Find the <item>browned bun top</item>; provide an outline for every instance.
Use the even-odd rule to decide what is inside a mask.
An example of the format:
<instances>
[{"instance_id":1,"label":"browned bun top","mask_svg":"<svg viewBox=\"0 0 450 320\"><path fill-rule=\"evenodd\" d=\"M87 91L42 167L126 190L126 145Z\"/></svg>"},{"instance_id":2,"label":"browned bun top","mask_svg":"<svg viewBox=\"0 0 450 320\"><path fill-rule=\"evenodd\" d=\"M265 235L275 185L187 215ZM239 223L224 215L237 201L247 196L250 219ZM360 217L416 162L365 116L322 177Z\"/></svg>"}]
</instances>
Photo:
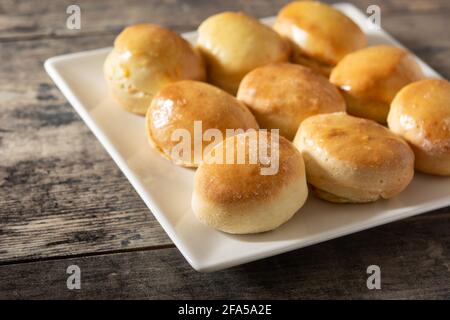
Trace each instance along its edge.
<instances>
[{"instance_id":1,"label":"browned bun top","mask_svg":"<svg viewBox=\"0 0 450 320\"><path fill-rule=\"evenodd\" d=\"M403 49L396 47L384 45L380 45L362 49L349 54L343 58L333 70L330 77L330 81L338 87L356 97L362 97L387 103L391 102L395 95L403 86L417 80L424 78L423 74L420 67L409 52Z\"/></svg>"},{"instance_id":2,"label":"browned bun top","mask_svg":"<svg viewBox=\"0 0 450 320\"><path fill-rule=\"evenodd\" d=\"M172 150L180 141L173 139L172 135L176 129L186 129L192 138L192 151L194 151L194 121L201 121L201 134L208 129L215 128L220 130L224 136L226 133L226 129L241 129L246 130L250 128L258 129L258 125L255 119L246 106L241 103L231 95L220 89L206 83L188 80L173 83L166 86L156 94L147 112L146 121L148 135L152 144L162 153L171 160L176 161L171 155ZM199 164L192 159L179 164L190 166L195 166ZM209 142L203 142L203 146L209 145Z\"/></svg>"},{"instance_id":3,"label":"browned bun top","mask_svg":"<svg viewBox=\"0 0 450 320\"><path fill-rule=\"evenodd\" d=\"M240 134L229 138L214 148L216 153L219 148L223 150L222 154L225 155L228 147L234 152L235 156L240 145L245 151L245 162L241 164L233 164L203 163L197 171L195 181L195 189L197 193L201 194L203 198L217 204L238 203L270 199L277 196L283 190L285 186L298 179L304 179L305 174L303 160L299 151L286 139L280 136L267 132L267 141L257 135L258 132ZM250 147L256 141L268 142L260 144L265 147L268 146L269 153L274 152L272 148L278 148L279 152L279 158L278 171L273 175L261 175L261 169L270 167L269 162L258 157L257 161L252 164L249 159L250 154L259 152L259 146L253 149ZM275 140L272 144L272 138L280 140Z\"/></svg>"},{"instance_id":4,"label":"browned bun top","mask_svg":"<svg viewBox=\"0 0 450 320\"><path fill-rule=\"evenodd\" d=\"M203 80L205 77L205 72L201 58L186 40L173 31L154 24L138 24L127 27L119 34L114 43L114 48L117 52L129 54L123 58L131 67L142 68L149 66L158 70L163 70L166 72L165 77L172 79L188 79ZM142 81L142 86L146 87L146 82ZM139 87L140 81L136 79L137 86Z\"/></svg>"},{"instance_id":5,"label":"browned bun top","mask_svg":"<svg viewBox=\"0 0 450 320\"><path fill-rule=\"evenodd\" d=\"M272 62L281 62L289 60L290 50L289 44L283 39L273 30L252 17L240 12L224 12L212 16L208 18L199 26L198 31L199 36L197 41L198 47L207 61L208 80L214 84L233 94L238 90L239 83L245 74L257 67Z\"/></svg>"},{"instance_id":6,"label":"browned bun top","mask_svg":"<svg viewBox=\"0 0 450 320\"><path fill-rule=\"evenodd\" d=\"M151 24L138 24L126 28L116 37L114 49L108 55L104 64L103 69L108 86L113 96L121 106L128 111L142 115L145 115L155 93L169 83L184 79L205 80L206 76L205 65L202 58L187 41L174 32L159 26Z\"/></svg>"},{"instance_id":7,"label":"browned bun top","mask_svg":"<svg viewBox=\"0 0 450 320\"><path fill-rule=\"evenodd\" d=\"M388 199L403 191L410 183L414 174L414 153L404 140L381 125L374 121L355 117L342 113L333 113L313 116L303 121L294 140L295 146L301 150L305 163L308 182L316 188L316 194L323 199L334 202L365 203L375 201L381 198Z\"/></svg>"},{"instance_id":8,"label":"browned bun top","mask_svg":"<svg viewBox=\"0 0 450 320\"><path fill-rule=\"evenodd\" d=\"M293 139L301 122L308 117L317 114L345 111L345 102L337 88L324 77L311 69L298 65L286 63L277 63L263 66L255 69L246 75L240 85L237 98L246 104L255 116L261 128L280 128L280 134L289 139Z\"/></svg>"},{"instance_id":9,"label":"browned bun top","mask_svg":"<svg viewBox=\"0 0 450 320\"><path fill-rule=\"evenodd\" d=\"M302 54L327 64L334 65L348 53L361 48L366 45L365 35L361 30L352 20L336 9L326 4L313 1L296 1L288 4L279 11L274 28L283 36L291 40L297 50Z\"/></svg>"},{"instance_id":10,"label":"browned bun top","mask_svg":"<svg viewBox=\"0 0 450 320\"><path fill-rule=\"evenodd\" d=\"M429 152L444 153L450 153L450 84L447 80L435 79L426 79L409 84L404 87L396 96L392 103L391 110L388 118L388 122L391 129L405 137L409 141L414 144Z\"/></svg>"},{"instance_id":11,"label":"browned bun top","mask_svg":"<svg viewBox=\"0 0 450 320\"><path fill-rule=\"evenodd\" d=\"M344 162L356 166L375 170L378 168L384 168L388 169L399 168L399 169L411 164L414 160L414 155L406 142L383 126L371 120L350 116L344 113L334 113L314 116L307 119L302 123L301 128L302 136L305 137L304 145L312 149L322 157Z\"/></svg>"}]
</instances>

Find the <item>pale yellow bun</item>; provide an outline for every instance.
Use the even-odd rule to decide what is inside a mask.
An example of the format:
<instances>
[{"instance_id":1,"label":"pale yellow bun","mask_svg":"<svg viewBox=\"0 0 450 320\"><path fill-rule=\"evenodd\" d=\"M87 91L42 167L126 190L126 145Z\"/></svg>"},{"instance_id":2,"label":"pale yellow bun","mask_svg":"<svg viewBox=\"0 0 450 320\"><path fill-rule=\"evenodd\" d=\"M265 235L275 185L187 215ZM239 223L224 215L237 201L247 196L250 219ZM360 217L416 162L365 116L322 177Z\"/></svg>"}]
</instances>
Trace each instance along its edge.
<instances>
[{"instance_id":1,"label":"pale yellow bun","mask_svg":"<svg viewBox=\"0 0 450 320\"><path fill-rule=\"evenodd\" d=\"M263 148L267 146L277 148L279 152L278 170L272 175L261 175L261 169L271 165L264 161L257 161L252 164L248 161L242 164L232 164L202 163L195 173L194 188L192 199L192 206L195 216L204 224L227 233L240 234L256 233L268 231L278 227L290 219L303 205L307 199L308 191L305 175L304 163L301 155L289 141L281 136L268 133L267 138L267 144L262 143ZM250 149L249 146L264 141L249 132L231 137L215 147L215 151L222 149L224 155L231 144L234 155L239 145L245 147L245 156L249 158L249 150L256 152L260 150L259 148ZM272 137L280 141L272 143Z\"/></svg>"},{"instance_id":2,"label":"pale yellow bun","mask_svg":"<svg viewBox=\"0 0 450 320\"><path fill-rule=\"evenodd\" d=\"M383 124L386 123L386 119L388 114L391 102L395 95L401 88L410 83L425 78L420 67L410 53L403 49L385 45L381 45L367 48L351 53L341 60L333 70L330 77L330 81L341 89L347 102L347 112L356 116L371 119Z\"/></svg>"},{"instance_id":3,"label":"pale yellow bun","mask_svg":"<svg viewBox=\"0 0 450 320\"><path fill-rule=\"evenodd\" d=\"M397 134L403 137L411 146L416 156L416 160L415 165L417 170L427 173L446 176L450 175L450 84L447 80L427 79L412 83L404 87L394 98L388 118L388 124L390 129Z\"/></svg>"},{"instance_id":4,"label":"pale yellow bun","mask_svg":"<svg viewBox=\"0 0 450 320\"><path fill-rule=\"evenodd\" d=\"M194 121L201 121L201 128L200 137L207 129L216 128L225 136L227 129L258 129L258 125L254 117L245 105L226 92L214 86L201 82L189 80L184 80L167 85L156 94L146 114L146 129L150 143L164 156L176 164L191 167L196 167L202 159L202 150L211 143L216 142L212 138L211 142L199 140L203 148L194 149ZM181 136L176 137L177 129L185 129L191 135L191 154L183 153L177 152L183 148L177 148L183 142Z\"/></svg>"},{"instance_id":5,"label":"pale yellow bun","mask_svg":"<svg viewBox=\"0 0 450 320\"><path fill-rule=\"evenodd\" d=\"M108 56L104 64L104 73L109 87L113 95L122 107L131 112L144 115L155 93L165 85L182 79L205 80L206 74L204 63L201 57L188 42L172 31L153 24L139 24L125 28L117 37L114 44L114 48Z\"/></svg>"},{"instance_id":6,"label":"pale yellow bun","mask_svg":"<svg viewBox=\"0 0 450 320\"><path fill-rule=\"evenodd\" d=\"M261 128L273 129L280 129L280 134L290 140L293 139L301 122L308 117L317 114L345 111L345 102L338 89L323 76L311 69L298 65L286 63L264 65L252 71L245 76L240 85L237 96L238 100L244 102L255 116Z\"/></svg>"},{"instance_id":7,"label":"pale yellow bun","mask_svg":"<svg viewBox=\"0 0 450 320\"><path fill-rule=\"evenodd\" d=\"M238 88L240 81L247 73L255 68L268 63L288 61L290 52L289 44L270 28L262 24L257 20L242 13L230 12L225 12L214 15L205 20L198 28L198 47L203 54L207 63L208 81L218 86L234 95Z\"/></svg>"},{"instance_id":8,"label":"pale yellow bun","mask_svg":"<svg viewBox=\"0 0 450 320\"><path fill-rule=\"evenodd\" d=\"M338 63L346 54L359 49L366 45L366 39L364 34L358 26L349 18L339 11L328 5L323 3L312 1L297 1L288 4L282 8L278 14L274 28L278 33L290 40L293 50L293 61L300 64L310 67L328 76L332 67Z\"/></svg>"},{"instance_id":9,"label":"pale yellow bun","mask_svg":"<svg viewBox=\"0 0 450 320\"><path fill-rule=\"evenodd\" d=\"M395 196L407 187L414 175L414 153L405 141L381 125L373 121L355 117L342 113L333 113L313 116L303 121L294 140L294 144L302 153L305 163L308 182L316 189L316 194L323 199L334 202L362 203L375 201L381 198L387 199Z\"/></svg>"}]
</instances>

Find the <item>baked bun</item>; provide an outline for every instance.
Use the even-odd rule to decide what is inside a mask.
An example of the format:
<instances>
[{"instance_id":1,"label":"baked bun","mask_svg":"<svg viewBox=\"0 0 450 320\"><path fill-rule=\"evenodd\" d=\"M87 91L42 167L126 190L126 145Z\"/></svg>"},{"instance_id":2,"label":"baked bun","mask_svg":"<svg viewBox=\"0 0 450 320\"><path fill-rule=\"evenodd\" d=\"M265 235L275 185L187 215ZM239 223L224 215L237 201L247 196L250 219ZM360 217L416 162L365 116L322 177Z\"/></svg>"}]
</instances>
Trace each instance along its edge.
<instances>
[{"instance_id":1,"label":"baked bun","mask_svg":"<svg viewBox=\"0 0 450 320\"><path fill-rule=\"evenodd\" d=\"M192 208L195 215L202 223L214 228L228 233L239 234L258 233L275 229L290 219L303 205L307 199L308 191L305 175L305 170L302 156L288 140L278 135L265 132L267 139L263 139L260 134L264 131L255 131L251 133L244 133L229 138L215 146L213 153L221 149L224 155L229 149L235 157L238 146L245 147L245 159L249 159L251 149L253 155L263 149L269 148L269 154L273 154L274 150L278 150L278 167L269 175L263 175L262 169L273 165L275 161L258 160L251 164L249 160L241 164L234 164L202 163L196 171L194 182L194 189L192 199ZM253 144L260 147L250 149Z\"/></svg>"},{"instance_id":2,"label":"baked bun","mask_svg":"<svg viewBox=\"0 0 450 320\"><path fill-rule=\"evenodd\" d=\"M381 45L367 48L351 53L341 60L333 70L330 77L330 81L341 89L346 100L348 113L360 117L371 119L383 124L385 124L386 120L392 100L397 92L404 86L410 83L424 78L422 71L412 55L403 49L385 45Z\"/></svg>"},{"instance_id":3,"label":"baked bun","mask_svg":"<svg viewBox=\"0 0 450 320\"><path fill-rule=\"evenodd\" d=\"M290 52L289 44L270 28L262 24L257 20L242 13L230 12L226 12L214 15L205 20L198 28L198 47L203 54L207 63L208 81L234 95L238 88L240 81L247 73L255 68L268 63L288 61Z\"/></svg>"},{"instance_id":4,"label":"baked bun","mask_svg":"<svg viewBox=\"0 0 450 320\"><path fill-rule=\"evenodd\" d=\"M191 46L188 42L172 31L153 24L139 24L125 28L115 40L114 47L106 59L104 66L104 73L108 84L113 95L122 107L131 112L144 115L155 93L165 85L182 79L205 80L206 75L204 63L200 55Z\"/></svg>"},{"instance_id":5,"label":"baked bun","mask_svg":"<svg viewBox=\"0 0 450 320\"><path fill-rule=\"evenodd\" d=\"M203 141L202 135L206 134L206 130L214 128L219 130L224 137L227 129L258 129L258 125L254 117L246 107L234 97L222 90L206 83L189 80L184 80L167 85L156 94L146 114L146 129L150 144L165 157L177 164L190 167L196 167L202 159L203 151L210 143L217 143L214 137L210 137L210 141ZM182 149L187 138L191 138L187 148ZM194 138L198 138L199 146L195 147ZM197 122L197 128L195 132L196 120L202 123ZM182 136L187 133L189 137Z\"/></svg>"},{"instance_id":6,"label":"baked bun","mask_svg":"<svg viewBox=\"0 0 450 320\"><path fill-rule=\"evenodd\" d=\"M415 167L419 170L426 173L449 176L450 174L450 84L447 80L429 79L425 79L408 85L401 90L395 97L392 103L388 119L388 124L390 129L397 134L403 137L411 146L416 156Z\"/></svg>"},{"instance_id":7,"label":"baked bun","mask_svg":"<svg viewBox=\"0 0 450 320\"><path fill-rule=\"evenodd\" d=\"M308 181L315 189L316 193L319 197L332 202L345 203L360 203L376 201L381 198L387 199L396 195L406 188L413 178L414 172L414 155L411 149L405 141L381 125L371 120L353 117L343 113L334 113L313 116L303 121L294 140L294 144L302 153L305 163Z\"/></svg>"},{"instance_id":8,"label":"baked bun","mask_svg":"<svg viewBox=\"0 0 450 320\"><path fill-rule=\"evenodd\" d=\"M274 27L278 33L290 40L293 50L293 61L317 70L328 77L332 67L338 63L346 54L359 49L366 45L366 39L364 34L358 26L349 18L339 11L328 5L319 2L309 1L297 1L289 4L282 8L278 14Z\"/></svg>"},{"instance_id":9,"label":"baked bun","mask_svg":"<svg viewBox=\"0 0 450 320\"><path fill-rule=\"evenodd\" d=\"M345 111L345 102L338 89L323 76L311 69L299 65L284 63L264 65L252 71L245 76L240 85L237 96L238 100L244 102L255 116L261 128L275 128L280 129L280 134L290 140L293 139L301 122L308 117L317 114Z\"/></svg>"}]
</instances>

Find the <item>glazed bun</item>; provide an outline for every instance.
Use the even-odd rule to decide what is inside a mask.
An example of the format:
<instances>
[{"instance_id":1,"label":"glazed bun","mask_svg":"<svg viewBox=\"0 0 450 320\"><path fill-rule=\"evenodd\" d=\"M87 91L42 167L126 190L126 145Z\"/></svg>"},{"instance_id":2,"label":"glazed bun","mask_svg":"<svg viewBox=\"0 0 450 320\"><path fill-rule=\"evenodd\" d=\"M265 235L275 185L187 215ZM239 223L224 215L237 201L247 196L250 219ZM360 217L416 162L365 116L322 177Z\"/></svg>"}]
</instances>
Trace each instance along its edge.
<instances>
[{"instance_id":1,"label":"glazed bun","mask_svg":"<svg viewBox=\"0 0 450 320\"><path fill-rule=\"evenodd\" d=\"M338 63L346 54L359 49L366 45L365 35L357 25L349 18L339 11L328 5L319 2L309 1L297 1L289 4L282 8L278 14L274 28L277 32L289 40L293 49L293 61L317 70L328 77L332 67Z\"/></svg>"},{"instance_id":2,"label":"glazed bun","mask_svg":"<svg viewBox=\"0 0 450 320\"><path fill-rule=\"evenodd\" d=\"M383 124L385 124L386 120L392 100L397 92L404 86L410 83L425 78L420 67L410 53L400 48L384 45L370 47L351 53L341 60L333 70L330 77L330 81L341 89L346 100L348 113L360 117L371 119Z\"/></svg>"},{"instance_id":3,"label":"glazed bun","mask_svg":"<svg viewBox=\"0 0 450 320\"><path fill-rule=\"evenodd\" d=\"M397 134L403 137L411 146L416 156L415 167L420 171L431 174L449 176L450 174L450 83L446 80L428 79L412 83L403 88L394 98L388 118L388 124L390 129Z\"/></svg>"},{"instance_id":4,"label":"glazed bun","mask_svg":"<svg viewBox=\"0 0 450 320\"><path fill-rule=\"evenodd\" d=\"M113 49L108 56L104 64L104 73L109 87L113 95L122 107L131 112L144 116L155 93L165 85L182 79L205 80L205 68L201 57L191 46L188 42L172 31L153 24L139 24L125 28L116 38Z\"/></svg>"},{"instance_id":5,"label":"glazed bun","mask_svg":"<svg viewBox=\"0 0 450 320\"><path fill-rule=\"evenodd\" d=\"M228 12L218 14L214 15L205 20L199 27L198 32L198 47L203 54L207 64L208 81L234 95L238 88L240 81L247 73L255 68L268 63L288 61L290 52L288 43L270 28L262 24L257 20L242 13Z\"/></svg>"},{"instance_id":6,"label":"glazed bun","mask_svg":"<svg viewBox=\"0 0 450 320\"><path fill-rule=\"evenodd\" d=\"M268 161L263 157L254 162L247 161L241 164L202 163L195 173L194 188L192 199L192 209L199 221L211 227L228 233L239 234L257 233L275 229L290 219L303 205L307 199L308 191L303 160L301 155L289 141L278 135L268 133L265 140L259 135L260 131L255 131L251 133L244 133L229 138L214 148L212 153L222 149L224 154L230 149L235 156L239 145L245 147L245 158L249 159L250 149L253 155L268 146L270 155L277 148L279 157L277 167L273 166L274 160ZM274 168L270 175L264 175L262 169L270 166ZM260 144L259 147L252 149L248 146Z\"/></svg>"},{"instance_id":7,"label":"glazed bun","mask_svg":"<svg viewBox=\"0 0 450 320\"><path fill-rule=\"evenodd\" d=\"M237 96L238 100L244 102L255 116L261 128L271 129L275 128L280 129L280 134L290 140L293 139L301 122L308 117L317 114L345 111L345 102L337 88L324 77L311 69L298 65L283 63L264 65L247 74L241 82Z\"/></svg>"},{"instance_id":8,"label":"glazed bun","mask_svg":"<svg viewBox=\"0 0 450 320\"><path fill-rule=\"evenodd\" d=\"M168 159L179 165L191 167L196 167L202 159L203 151L209 144L215 142L214 138L202 139L202 134L209 129L218 129L222 135L226 135L226 129L258 129L258 125L254 117L245 105L226 92L211 85L201 82L189 80L184 80L167 85L156 94L146 114L146 128L148 137L152 146ZM183 147L186 138L190 138L188 149ZM198 138L200 147L195 147L194 138ZM197 123L197 131L194 130Z\"/></svg>"},{"instance_id":9,"label":"glazed bun","mask_svg":"<svg viewBox=\"0 0 450 320\"><path fill-rule=\"evenodd\" d=\"M303 121L293 143L302 153L305 163L308 182L312 185L317 195L321 198L332 202L343 203L360 203L376 201L381 198L387 199L396 195L406 188L414 176L414 155L411 149L405 141L381 125L371 120L353 117L343 113L334 113L313 116Z\"/></svg>"}]
</instances>

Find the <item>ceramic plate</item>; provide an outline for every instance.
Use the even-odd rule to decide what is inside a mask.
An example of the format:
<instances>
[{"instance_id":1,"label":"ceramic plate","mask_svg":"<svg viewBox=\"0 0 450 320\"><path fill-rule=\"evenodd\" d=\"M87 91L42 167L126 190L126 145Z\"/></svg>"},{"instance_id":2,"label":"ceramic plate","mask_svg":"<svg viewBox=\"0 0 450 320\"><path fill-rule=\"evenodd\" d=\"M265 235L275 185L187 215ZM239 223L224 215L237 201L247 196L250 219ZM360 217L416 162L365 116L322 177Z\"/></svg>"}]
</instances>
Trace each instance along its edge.
<instances>
[{"instance_id":1,"label":"ceramic plate","mask_svg":"<svg viewBox=\"0 0 450 320\"><path fill-rule=\"evenodd\" d=\"M144 130L144 118L124 111L109 96L102 72L102 64L111 48L102 49L54 57L45 62L45 68L56 84L120 168L172 240L192 267L199 271L214 271L311 245L446 206L450 205L450 179L417 174L412 183L403 193L392 199L364 205L333 205L310 196L305 206L286 224L274 231L255 235L229 235L201 225L195 218L191 210L190 203L193 184L194 171L175 166L155 152L148 144ZM402 46L382 30L373 30L367 26L366 17L363 13L350 4L337 4L336 7L359 24L367 35L370 44L389 44ZM427 77L440 77L437 73L417 58ZM195 41L196 32L182 34L189 41ZM273 23L274 18L267 18L262 21L268 24Z\"/></svg>"}]
</instances>

